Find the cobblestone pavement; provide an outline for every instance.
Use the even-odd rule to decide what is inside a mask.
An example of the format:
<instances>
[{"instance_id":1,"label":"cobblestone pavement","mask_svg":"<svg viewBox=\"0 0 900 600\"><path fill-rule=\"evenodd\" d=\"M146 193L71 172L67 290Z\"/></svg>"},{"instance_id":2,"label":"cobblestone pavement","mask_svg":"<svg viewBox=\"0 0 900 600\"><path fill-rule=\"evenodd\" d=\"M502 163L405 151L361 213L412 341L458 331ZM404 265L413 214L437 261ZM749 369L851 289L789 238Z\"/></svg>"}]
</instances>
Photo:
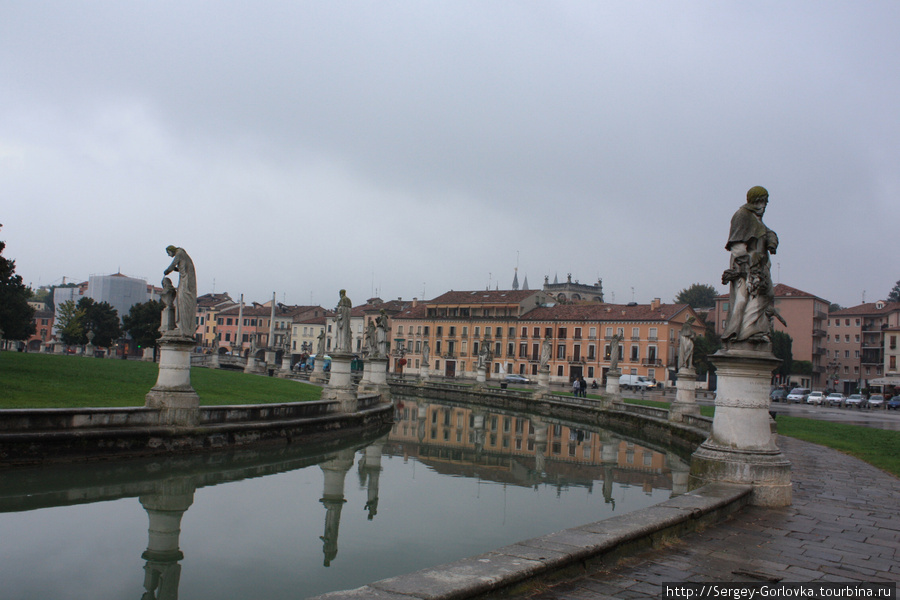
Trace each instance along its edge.
<instances>
[{"instance_id":1,"label":"cobblestone pavement","mask_svg":"<svg viewBox=\"0 0 900 600\"><path fill-rule=\"evenodd\" d=\"M747 508L732 519L703 531L687 535L666 548L651 551L626 559L609 569L530 594L529 600L587 600L661 598L661 584L672 582L885 582L900 582L900 479L837 451L791 438L779 437L778 445L792 463L793 505L782 509Z\"/></svg>"}]
</instances>

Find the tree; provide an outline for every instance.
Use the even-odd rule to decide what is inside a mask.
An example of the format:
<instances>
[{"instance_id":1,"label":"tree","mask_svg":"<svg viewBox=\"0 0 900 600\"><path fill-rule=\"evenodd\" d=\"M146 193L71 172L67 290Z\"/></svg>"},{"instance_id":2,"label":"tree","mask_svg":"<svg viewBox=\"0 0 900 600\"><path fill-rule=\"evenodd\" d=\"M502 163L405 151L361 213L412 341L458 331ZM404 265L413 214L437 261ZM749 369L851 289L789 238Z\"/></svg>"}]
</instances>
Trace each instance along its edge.
<instances>
[{"instance_id":1,"label":"tree","mask_svg":"<svg viewBox=\"0 0 900 600\"><path fill-rule=\"evenodd\" d=\"M130 309L128 314L123 317L124 328L141 348L149 348L154 346L162 334L159 330L161 315L165 305L160 301L150 300L150 301L133 305Z\"/></svg>"},{"instance_id":2,"label":"tree","mask_svg":"<svg viewBox=\"0 0 900 600\"><path fill-rule=\"evenodd\" d=\"M695 283L689 287L680 291L675 299L675 303L684 303L688 304L693 308L703 308L715 306L715 299L718 294L715 288L712 285Z\"/></svg>"},{"instance_id":3,"label":"tree","mask_svg":"<svg viewBox=\"0 0 900 600\"><path fill-rule=\"evenodd\" d=\"M699 336L695 341L693 359L694 367L698 375L702 379L708 373L715 373L715 366L708 360L708 356L713 354L721 348L721 339L711 328L707 327L707 331L703 336Z\"/></svg>"},{"instance_id":4,"label":"tree","mask_svg":"<svg viewBox=\"0 0 900 600\"><path fill-rule=\"evenodd\" d=\"M35 332L35 326L33 322L34 310L28 303L29 295L28 288L23 284L21 275L15 274L15 261L4 258L1 254L5 248L5 242L0 241L0 328L2 332L0 338L11 340L25 340Z\"/></svg>"},{"instance_id":5,"label":"tree","mask_svg":"<svg viewBox=\"0 0 900 600\"><path fill-rule=\"evenodd\" d=\"M780 331L774 331L772 338L772 350L774 355L783 361L773 373L781 376L782 380L788 381L792 372L793 363L792 354L792 338L787 333Z\"/></svg>"},{"instance_id":6,"label":"tree","mask_svg":"<svg viewBox=\"0 0 900 600\"><path fill-rule=\"evenodd\" d=\"M91 330L95 335L92 343L97 346L104 347L109 347L111 343L122 335L122 330L116 309L106 302L95 302L92 298L84 297L79 300L77 307L83 312L81 319L85 337L81 343L87 343L86 333Z\"/></svg>"},{"instance_id":7,"label":"tree","mask_svg":"<svg viewBox=\"0 0 900 600\"><path fill-rule=\"evenodd\" d=\"M831 303L829 306L829 312L835 312L846 309L846 308L837 303Z\"/></svg>"},{"instance_id":8,"label":"tree","mask_svg":"<svg viewBox=\"0 0 900 600\"><path fill-rule=\"evenodd\" d=\"M56 312L56 325L59 332L60 339L66 344L71 345L80 344L84 338L85 331L83 329L82 323L83 311L79 310L74 300L68 300L60 304Z\"/></svg>"},{"instance_id":9,"label":"tree","mask_svg":"<svg viewBox=\"0 0 900 600\"><path fill-rule=\"evenodd\" d=\"M898 280L887 296L887 302L900 302L900 280Z\"/></svg>"}]
</instances>

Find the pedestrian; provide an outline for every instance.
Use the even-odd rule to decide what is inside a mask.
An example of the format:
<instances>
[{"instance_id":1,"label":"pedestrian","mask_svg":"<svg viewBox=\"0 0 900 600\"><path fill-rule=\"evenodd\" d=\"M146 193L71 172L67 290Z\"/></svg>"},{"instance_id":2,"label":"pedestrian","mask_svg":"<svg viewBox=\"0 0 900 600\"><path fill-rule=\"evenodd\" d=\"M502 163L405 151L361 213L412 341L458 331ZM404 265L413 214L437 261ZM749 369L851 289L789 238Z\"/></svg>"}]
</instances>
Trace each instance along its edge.
<instances>
[{"instance_id":1,"label":"pedestrian","mask_svg":"<svg viewBox=\"0 0 900 600\"><path fill-rule=\"evenodd\" d=\"M579 376L579 380L580 396L582 397L586 397L587 385L587 383L583 376Z\"/></svg>"},{"instance_id":2,"label":"pedestrian","mask_svg":"<svg viewBox=\"0 0 900 600\"><path fill-rule=\"evenodd\" d=\"M580 384L577 377L573 381L572 386L573 396L578 397L580 394Z\"/></svg>"}]
</instances>

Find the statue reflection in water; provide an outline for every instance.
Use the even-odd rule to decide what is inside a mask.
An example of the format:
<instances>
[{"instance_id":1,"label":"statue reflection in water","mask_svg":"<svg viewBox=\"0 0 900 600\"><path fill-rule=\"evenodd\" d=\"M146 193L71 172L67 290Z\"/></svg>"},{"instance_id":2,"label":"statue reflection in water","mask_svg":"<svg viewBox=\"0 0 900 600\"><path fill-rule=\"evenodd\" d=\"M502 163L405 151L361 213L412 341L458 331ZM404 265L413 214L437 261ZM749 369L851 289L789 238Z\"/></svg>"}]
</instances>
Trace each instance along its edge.
<instances>
[{"instance_id":1,"label":"statue reflection in water","mask_svg":"<svg viewBox=\"0 0 900 600\"><path fill-rule=\"evenodd\" d=\"M189 479L173 479L161 483L153 494L142 495L139 499L149 516L148 539L148 546L142 557L145 561L144 591L140 600L177 600L181 568L179 562L184 556L179 547L180 526L183 515L193 502L195 484Z\"/></svg>"}]
</instances>

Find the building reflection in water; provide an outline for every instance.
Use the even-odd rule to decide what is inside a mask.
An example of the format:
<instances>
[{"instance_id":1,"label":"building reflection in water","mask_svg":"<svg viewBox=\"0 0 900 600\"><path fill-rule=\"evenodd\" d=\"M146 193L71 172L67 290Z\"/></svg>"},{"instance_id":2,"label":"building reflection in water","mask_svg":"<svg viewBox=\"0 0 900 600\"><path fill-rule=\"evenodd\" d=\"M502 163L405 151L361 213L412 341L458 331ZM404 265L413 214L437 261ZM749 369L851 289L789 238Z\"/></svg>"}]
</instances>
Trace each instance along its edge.
<instances>
[{"instance_id":1,"label":"building reflection in water","mask_svg":"<svg viewBox=\"0 0 900 600\"><path fill-rule=\"evenodd\" d=\"M647 495L654 489L671 489L673 495L686 492L689 468L686 462L673 453L652 450L604 430L590 430L581 425L552 418L463 405L432 403L422 399L399 399L387 452L415 458L442 473L475 477L502 483L527 486L554 485L560 491L571 486L581 486L593 492L594 483L601 480L604 502L615 508L614 484L641 487Z\"/></svg>"}]
</instances>

